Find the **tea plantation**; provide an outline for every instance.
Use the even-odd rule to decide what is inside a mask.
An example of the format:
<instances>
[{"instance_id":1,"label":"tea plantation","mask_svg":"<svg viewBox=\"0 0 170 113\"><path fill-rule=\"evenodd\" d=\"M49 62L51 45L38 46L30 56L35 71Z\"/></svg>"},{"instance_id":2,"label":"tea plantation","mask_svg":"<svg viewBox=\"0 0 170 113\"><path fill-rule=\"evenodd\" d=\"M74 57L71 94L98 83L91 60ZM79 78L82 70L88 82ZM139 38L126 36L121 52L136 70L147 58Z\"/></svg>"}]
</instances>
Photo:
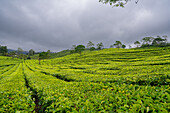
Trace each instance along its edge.
<instances>
[{"instance_id":1,"label":"tea plantation","mask_svg":"<svg viewBox=\"0 0 170 113\"><path fill-rule=\"evenodd\" d=\"M9 112L23 113L32 112L39 113L43 112L52 113L58 112L91 113L95 113L99 112L104 113L111 113L115 112L122 113L148 113L155 112L166 113L170 112L170 47L163 48L141 49L117 49L113 48L90 52L85 52L81 54L75 54L53 59L42 60L40 65L38 60L20 60L8 57L0 56L0 112L4 113Z\"/></svg>"}]
</instances>

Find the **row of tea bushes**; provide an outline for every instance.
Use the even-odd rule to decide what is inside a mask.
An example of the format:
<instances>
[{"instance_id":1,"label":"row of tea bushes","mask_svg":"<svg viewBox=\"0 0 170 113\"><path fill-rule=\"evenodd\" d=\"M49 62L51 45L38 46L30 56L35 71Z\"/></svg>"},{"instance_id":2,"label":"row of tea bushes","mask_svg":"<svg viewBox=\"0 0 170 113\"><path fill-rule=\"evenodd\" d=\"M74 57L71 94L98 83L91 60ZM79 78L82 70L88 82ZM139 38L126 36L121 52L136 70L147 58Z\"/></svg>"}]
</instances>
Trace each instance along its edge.
<instances>
[{"instance_id":1,"label":"row of tea bushes","mask_svg":"<svg viewBox=\"0 0 170 113\"><path fill-rule=\"evenodd\" d=\"M32 93L29 89L28 90L25 84L25 81L22 68L22 63L18 65L16 65L15 71L10 72L10 74L7 74L8 73L7 71L5 76L5 77L0 80L0 112L5 113L12 113L23 112L21 113L32 112L34 110L35 106L35 104L31 97Z\"/></svg>"}]
</instances>

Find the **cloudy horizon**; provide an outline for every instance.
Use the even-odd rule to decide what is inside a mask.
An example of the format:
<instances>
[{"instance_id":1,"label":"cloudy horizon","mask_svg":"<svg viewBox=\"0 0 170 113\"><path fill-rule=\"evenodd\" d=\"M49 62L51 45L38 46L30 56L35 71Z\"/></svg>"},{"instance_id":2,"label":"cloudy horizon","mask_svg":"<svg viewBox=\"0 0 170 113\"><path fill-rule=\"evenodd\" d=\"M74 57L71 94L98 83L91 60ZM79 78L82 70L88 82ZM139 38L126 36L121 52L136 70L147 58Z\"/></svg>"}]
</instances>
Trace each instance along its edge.
<instances>
[{"instance_id":1,"label":"cloudy horizon","mask_svg":"<svg viewBox=\"0 0 170 113\"><path fill-rule=\"evenodd\" d=\"M54 52L60 51L66 49L70 49L74 45L84 44L85 46L90 41L96 44L100 42L103 42L105 49L117 41L118 40L127 45L132 44L136 41L140 41L143 37L150 36L155 37L158 35L162 36L167 35L170 42L170 6L169 8L170 1L168 0L154 1L156 0L140 0L136 5L134 0L130 1L124 8L120 8L114 7L100 3L98 0L57 0L28 0L30 1L22 0L0 0L0 45L5 45L9 47L7 48L14 49L21 48L27 51L33 49L36 51L45 51L50 50Z\"/></svg>"}]
</instances>

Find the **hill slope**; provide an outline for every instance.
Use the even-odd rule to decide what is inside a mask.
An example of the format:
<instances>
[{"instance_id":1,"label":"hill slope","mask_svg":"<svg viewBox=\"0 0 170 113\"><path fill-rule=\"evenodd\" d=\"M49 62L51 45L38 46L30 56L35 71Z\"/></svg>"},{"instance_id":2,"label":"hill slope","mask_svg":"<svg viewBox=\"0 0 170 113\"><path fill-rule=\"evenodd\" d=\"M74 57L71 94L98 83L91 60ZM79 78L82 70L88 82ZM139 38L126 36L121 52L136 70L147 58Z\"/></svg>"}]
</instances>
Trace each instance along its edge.
<instances>
[{"instance_id":1,"label":"hill slope","mask_svg":"<svg viewBox=\"0 0 170 113\"><path fill-rule=\"evenodd\" d=\"M40 66L38 60L27 60L22 63L16 61L16 65L10 66L4 66L0 67L1 71L0 80L0 99L3 100L0 105L0 111L5 112L12 112L16 111L27 112L88 112L161 112L168 113L170 109L170 48L165 48L143 49L106 49L99 51L89 52L85 52L81 55L77 54L68 55L63 57L41 61L41 65ZM0 58L3 62L4 58ZM23 105L26 106L23 110Z\"/></svg>"},{"instance_id":2,"label":"hill slope","mask_svg":"<svg viewBox=\"0 0 170 113\"><path fill-rule=\"evenodd\" d=\"M55 75L60 78L65 79L69 81L95 81L93 82L101 81L105 82L110 81L108 82L113 82L117 81L117 78L122 79L126 79L127 76L129 80L124 82L130 82L134 83L133 79L137 79L135 82L139 82L141 84L147 84L151 82L152 85L156 83L157 85L158 83L150 81L150 77L146 79L146 76L151 76L156 79L159 77L167 76L169 72L170 58L170 49L168 48L156 48L154 49L121 49L106 49L99 51L90 52L86 52L80 56L79 54L75 54L66 56L65 57L48 60L42 61L42 65L38 65L38 61L30 62L28 63L33 63L30 65L33 65L38 69L43 72L48 74ZM164 81L160 78L160 82L167 82L165 81L167 80ZM163 84L165 83L161 83L159 84Z\"/></svg>"}]
</instances>

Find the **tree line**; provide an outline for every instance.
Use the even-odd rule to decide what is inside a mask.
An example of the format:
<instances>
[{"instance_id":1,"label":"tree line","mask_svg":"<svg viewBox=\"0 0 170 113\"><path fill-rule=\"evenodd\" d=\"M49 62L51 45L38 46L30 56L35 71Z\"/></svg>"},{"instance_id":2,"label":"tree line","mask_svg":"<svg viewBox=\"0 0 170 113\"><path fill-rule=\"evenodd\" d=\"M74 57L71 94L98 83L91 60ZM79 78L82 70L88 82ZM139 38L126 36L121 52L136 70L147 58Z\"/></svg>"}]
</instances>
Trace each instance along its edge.
<instances>
[{"instance_id":1,"label":"tree line","mask_svg":"<svg viewBox=\"0 0 170 113\"><path fill-rule=\"evenodd\" d=\"M34 56L36 53L38 58L39 60L39 64L42 59L46 59L50 58L50 55L51 53L49 49L47 52L39 52L37 53L32 49L29 50L27 54L23 54L23 49L19 47L17 51L12 51L8 52L7 46L1 46L0 44L0 55L8 56L13 57L15 57L23 59L31 59L31 56ZM159 36L159 35L156 37L147 37L141 38L143 39L139 41L135 41L133 44L137 47L134 48L140 48L161 47L166 47L170 46L170 43L168 43L168 36L164 35L165 36ZM104 49L104 44L101 42L96 44L96 47L95 44L91 41L89 41L86 46L85 48L85 45L72 45L72 47L70 51L70 54L75 53L79 53L81 56L82 51L86 50L90 50L91 51ZM124 44L120 41L115 41L115 43L111 45L110 44L110 48L126 48L126 45ZM131 45L129 45L129 48L131 48Z\"/></svg>"},{"instance_id":2,"label":"tree line","mask_svg":"<svg viewBox=\"0 0 170 113\"><path fill-rule=\"evenodd\" d=\"M135 41L134 43L138 49L140 46L140 48L149 47L147 48L152 47L165 47L170 46L170 43L168 43L168 36L165 35L161 37L161 36L158 35L157 37L145 37L140 41Z\"/></svg>"},{"instance_id":3,"label":"tree line","mask_svg":"<svg viewBox=\"0 0 170 113\"><path fill-rule=\"evenodd\" d=\"M89 41L86 47L84 45L80 45L76 46L77 45L72 45L72 47L70 53L79 53L81 56L81 52L85 50L91 50L89 51L100 50L104 48L104 46L102 42L101 42L97 44L96 43L96 47L95 49L95 44L93 42ZM126 46L124 43L123 45L121 41L117 41L112 45L109 47L113 48L111 47L122 48L126 48Z\"/></svg>"},{"instance_id":4,"label":"tree line","mask_svg":"<svg viewBox=\"0 0 170 113\"><path fill-rule=\"evenodd\" d=\"M137 47L135 48L140 48L138 47L142 48L149 47L147 48L152 47L165 47L170 46L170 42L169 44L167 38L169 37L165 35L161 37L161 36L158 35L156 38L152 37L145 37L141 39L143 40L139 41L135 41L134 44ZM95 44L93 42L89 41L86 47L84 45L80 45L76 46L77 45L72 45L72 47L70 53L79 53L81 56L81 52L85 50L91 50L89 51L100 50L104 48L104 46L102 42L101 42L97 44L96 43L96 47L95 49ZM110 48L126 48L126 45L124 44L120 41L115 41L115 43L111 45L110 44ZM131 48L131 45L129 45L129 48Z\"/></svg>"},{"instance_id":5,"label":"tree line","mask_svg":"<svg viewBox=\"0 0 170 113\"><path fill-rule=\"evenodd\" d=\"M0 55L5 56L14 57L12 58L16 57L14 58L27 59L28 58L29 59L31 55L32 57L35 53L36 52L32 49L30 49L28 53L24 54L24 52L22 48L18 48L15 52L15 50L12 50L8 51L7 46L1 46L0 44Z\"/></svg>"}]
</instances>

